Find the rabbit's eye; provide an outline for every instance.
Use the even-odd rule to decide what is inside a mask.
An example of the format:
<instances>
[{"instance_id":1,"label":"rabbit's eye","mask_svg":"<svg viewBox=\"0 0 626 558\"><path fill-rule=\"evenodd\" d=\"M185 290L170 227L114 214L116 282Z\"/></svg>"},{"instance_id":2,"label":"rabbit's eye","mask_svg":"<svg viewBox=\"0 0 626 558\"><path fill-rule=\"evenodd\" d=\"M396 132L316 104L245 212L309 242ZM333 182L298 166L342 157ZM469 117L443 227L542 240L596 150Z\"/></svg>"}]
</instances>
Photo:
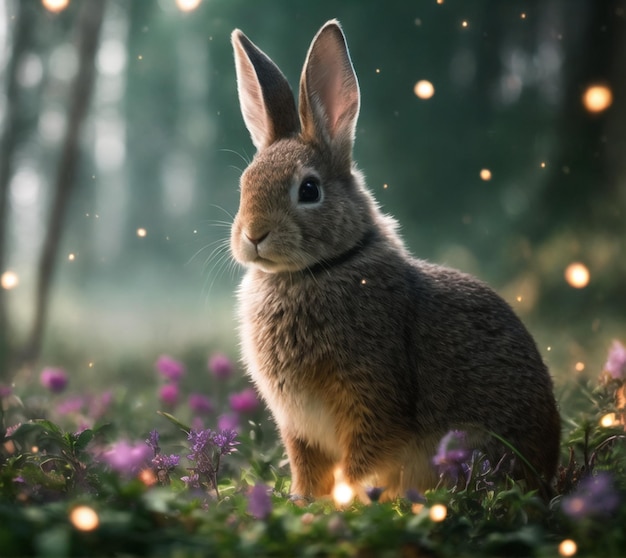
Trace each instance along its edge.
<instances>
[{"instance_id":1,"label":"rabbit's eye","mask_svg":"<svg viewBox=\"0 0 626 558\"><path fill-rule=\"evenodd\" d=\"M314 203L319 201L321 197L321 191L320 187L319 182L316 178L310 177L306 177L301 183L298 190L298 203Z\"/></svg>"}]
</instances>

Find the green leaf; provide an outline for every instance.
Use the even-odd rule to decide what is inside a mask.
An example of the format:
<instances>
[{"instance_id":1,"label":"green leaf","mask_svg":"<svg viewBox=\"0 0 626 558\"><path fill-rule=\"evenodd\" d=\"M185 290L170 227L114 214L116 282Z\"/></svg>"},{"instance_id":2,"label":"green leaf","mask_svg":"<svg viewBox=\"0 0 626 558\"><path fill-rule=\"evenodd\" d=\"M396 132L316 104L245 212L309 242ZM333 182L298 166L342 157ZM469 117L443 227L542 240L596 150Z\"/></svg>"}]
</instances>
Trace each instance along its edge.
<instances>
[{"instance_id":1,"label":"green leaf","mask_svg":"<svg viewBox=\"0 0 626 558\"><path fill-rule=\"evenodd\" d=\"M188 435L191 430L191 428L183 423L179 421L179 420L169 413L161 411L157 411L157 413L165 418L177 426L186 433L187 433Z\"/></svg>"},{"instance_id":2,"label":"green leaf","mask_svg":"<svg viewBox=\"0 0 626 558\"><path fill-rule=\"evenodd\" d=\"M86 429L78 435L74 443L75 450L80 451L84 450L85 448L94 437L94 432L90 429Z\"/></svg>"}]
</instances>

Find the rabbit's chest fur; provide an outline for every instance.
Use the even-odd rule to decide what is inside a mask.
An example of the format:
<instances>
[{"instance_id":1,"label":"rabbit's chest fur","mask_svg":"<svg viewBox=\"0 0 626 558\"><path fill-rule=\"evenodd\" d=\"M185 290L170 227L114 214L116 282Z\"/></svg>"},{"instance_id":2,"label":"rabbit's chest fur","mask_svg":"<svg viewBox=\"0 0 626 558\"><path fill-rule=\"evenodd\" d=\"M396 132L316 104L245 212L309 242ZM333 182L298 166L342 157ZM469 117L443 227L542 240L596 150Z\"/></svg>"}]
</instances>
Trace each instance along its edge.
<instances>
[{"instance_id":1,"label":"rabbit's chest fur","mask_svg":"<svg viewBox=\"0 0 626 558\"><path fill-rule=\"evenodd\" d=\"M411 358L411 351L407 351L405 345L410 342L403 334L403 328L407 321L402 314L410 310L407 300L402 307L402 287L375 270L357 267L339 276L323 272L315 276L280 278L253 270L246 275L240 289L241 334L244 358L248 371L271 410L279 426L290 430L301 439L316 443L330 454L338 456L341 452L342 440L352 420L369 414L374 407L379 416L415 431L415 425L409 426L415 405L414 374L410 379L397 371L411 369L404 360ZM396 289L400 304L393 304L375 293L376 288L387 291ZM393 332L379 326L381 320L396 328Z\"/></svg>"}]
</instances>

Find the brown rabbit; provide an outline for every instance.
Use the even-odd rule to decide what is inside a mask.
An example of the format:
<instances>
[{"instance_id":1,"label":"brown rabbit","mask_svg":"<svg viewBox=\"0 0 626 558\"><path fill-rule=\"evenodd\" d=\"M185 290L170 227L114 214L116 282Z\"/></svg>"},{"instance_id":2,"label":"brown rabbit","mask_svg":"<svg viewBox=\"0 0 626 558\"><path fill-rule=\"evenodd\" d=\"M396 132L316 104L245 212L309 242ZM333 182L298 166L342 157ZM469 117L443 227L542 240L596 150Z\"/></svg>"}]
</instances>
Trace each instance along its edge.
<instances>
[{"instance_id":1,"label":"brown rabbit","mask_svg":"<svg viewBox=\"0 0 626 558\"><path fill-rule=\"evenodd\" d=\"M381 212L351 158L360 99L359 88L339 22L328 21L313 39L301 75L298 111L288 82L277 66L238 29L232 34L241 111L258 153L242 175L240 207L232 226L231 247L234 258L248 268L239 291L240 333L246 369L275 417L291 465L293 495L315 497L331 493L338 469L358 495L367 486L384 487L386 499L401 495L409 488L423 490L434 486L439 480L432 462L439 441L451 428L467 431L472 447L480 448L495 460L505 452L502 438L519 453L517 474L532 488L544 488L555 474L559 453L560 424L551 379L532 338L510 307L489 287L467 274L412 258L398 234L395 220Z\"/></svg>"}]
</instances>

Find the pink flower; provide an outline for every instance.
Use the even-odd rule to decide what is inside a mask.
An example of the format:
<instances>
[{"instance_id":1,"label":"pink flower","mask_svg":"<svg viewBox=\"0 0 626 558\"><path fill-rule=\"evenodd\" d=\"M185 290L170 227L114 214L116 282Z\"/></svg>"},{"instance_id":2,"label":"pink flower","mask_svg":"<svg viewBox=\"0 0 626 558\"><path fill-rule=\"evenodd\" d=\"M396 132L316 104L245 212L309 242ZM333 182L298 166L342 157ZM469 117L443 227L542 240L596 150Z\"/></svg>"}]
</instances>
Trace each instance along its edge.
<instances>
[{"instance_id":1,"label":"pink flower","mask_svg":"<svg viewBox=\"0 0 626 558\"><path fill-rule=\"evenodd\" d=\"M248 492L248 513L258 519L264 519L269 516L272 510L272 503L269 492L268 486L264 484L257 484Z\"/></svg>"},{"instance_id":2,"label":"pink flower","mask_svg":"<svg viewBox=\"0 0 626 558\"><path fill-rule=\"evenodd\" d=\"M259 402L255 390L251 388L248 388L240 392L230 395L229 400L231 409L236 412L241 413L247 413L256 410L259 405Z\"/></svg>"},{"instance_id":3,"label":"pink flower","mask_svg":"<svg viewBox=\"0 0 626 558\"><path fill-rule=\"evenodd\" d=\"M173 382L178 382L185 373L185 369L184 364L167 355L161 355L157 360L155 366L158 372L165 378Z\"/></svg>"},{"instance_id":4,"label":"pink flower","mask_svg":"<svg viewBox=\"0 0 626 558\"><path fill-rule=\"evenodd\" d=\"M179 397L179 389L177 384L165 384L160 388L159 393L159 398L163 404L170 407L174 407L178 403Z\"/></svg>"},{"instance_id":5,"label":"pink flower","mask_svg":"<svg viewBox=\"0 0 626 558\"><path fill-rule=\"evenodd\" d=\"M42 370L40 377L40 382L45 388L54 393L60 393L65 389L68 383L68 376L64 369L47 367Z\"/></svg>"},{"instance_id":6,"label":"pink flower","mask_svg":"<svg viewBox=\"0 0 626 558\"><path fill-rule=\"evenodd\" d=\"M215 377L219 379L227 379L234 373L234 367L230 359L225 355L221 353L215 353L209 358L208 367Z\"/></svg>"},{"instance_id":7,"label":"pink flower","mask_svg":"<svg viewBox=\"0 0 626 558\"><path fill-rule=\"evenodd\" d=\"M218 430L238 430L240 426L239 417L237 413L229 413L218 416Z\"/></svg>"},{"instance_id":8,"label":"pink flower","mask_svg":"<svg viewBox=\"0 0 626 558\"><path fill-rule=\"evenodd\" d=\"M614 340L609 351L607 361L604 366L604 370L609 373L612 378L618 380L626 379L626 348L623 344L616 340Z\"/></svg>"},{"instance_id":9,"label":"pink flower","mask_svg":"<svg viewBox=\"0 0 626 558\"><path fill-rule=\"evenodd\" d=\"M81 396L72 396L59 403L56 407L56 412L61 415L65 415L72 414L80 412L85 402L84 398Z\"/></svg>"},{"instance_id":10,"label":"pink flower","mask_svg":"<svg viewBox=\"0 0 626 558\"><path fill-rule=\"evenodd\" d=\"M210 398L202 394L196 393L192 393L189 395L188 402L189 406L192 411L197 414L210 414L213 410L213 404Z\"/></svg>"},{"instance_id":11,"label":"pink flower","mask_svg":"<svg viewBox=\"0 0 626 558\"><path fill-rule=\"evenodd\" d=\"M145 443L141 442L131 443L125 440L121 440L113 445L106 451L102 455L102 460L114 470L119 473L131 475L137 473L142 467L146 466L153 456L152 451Z\"/></svg>"}]
</instances>

